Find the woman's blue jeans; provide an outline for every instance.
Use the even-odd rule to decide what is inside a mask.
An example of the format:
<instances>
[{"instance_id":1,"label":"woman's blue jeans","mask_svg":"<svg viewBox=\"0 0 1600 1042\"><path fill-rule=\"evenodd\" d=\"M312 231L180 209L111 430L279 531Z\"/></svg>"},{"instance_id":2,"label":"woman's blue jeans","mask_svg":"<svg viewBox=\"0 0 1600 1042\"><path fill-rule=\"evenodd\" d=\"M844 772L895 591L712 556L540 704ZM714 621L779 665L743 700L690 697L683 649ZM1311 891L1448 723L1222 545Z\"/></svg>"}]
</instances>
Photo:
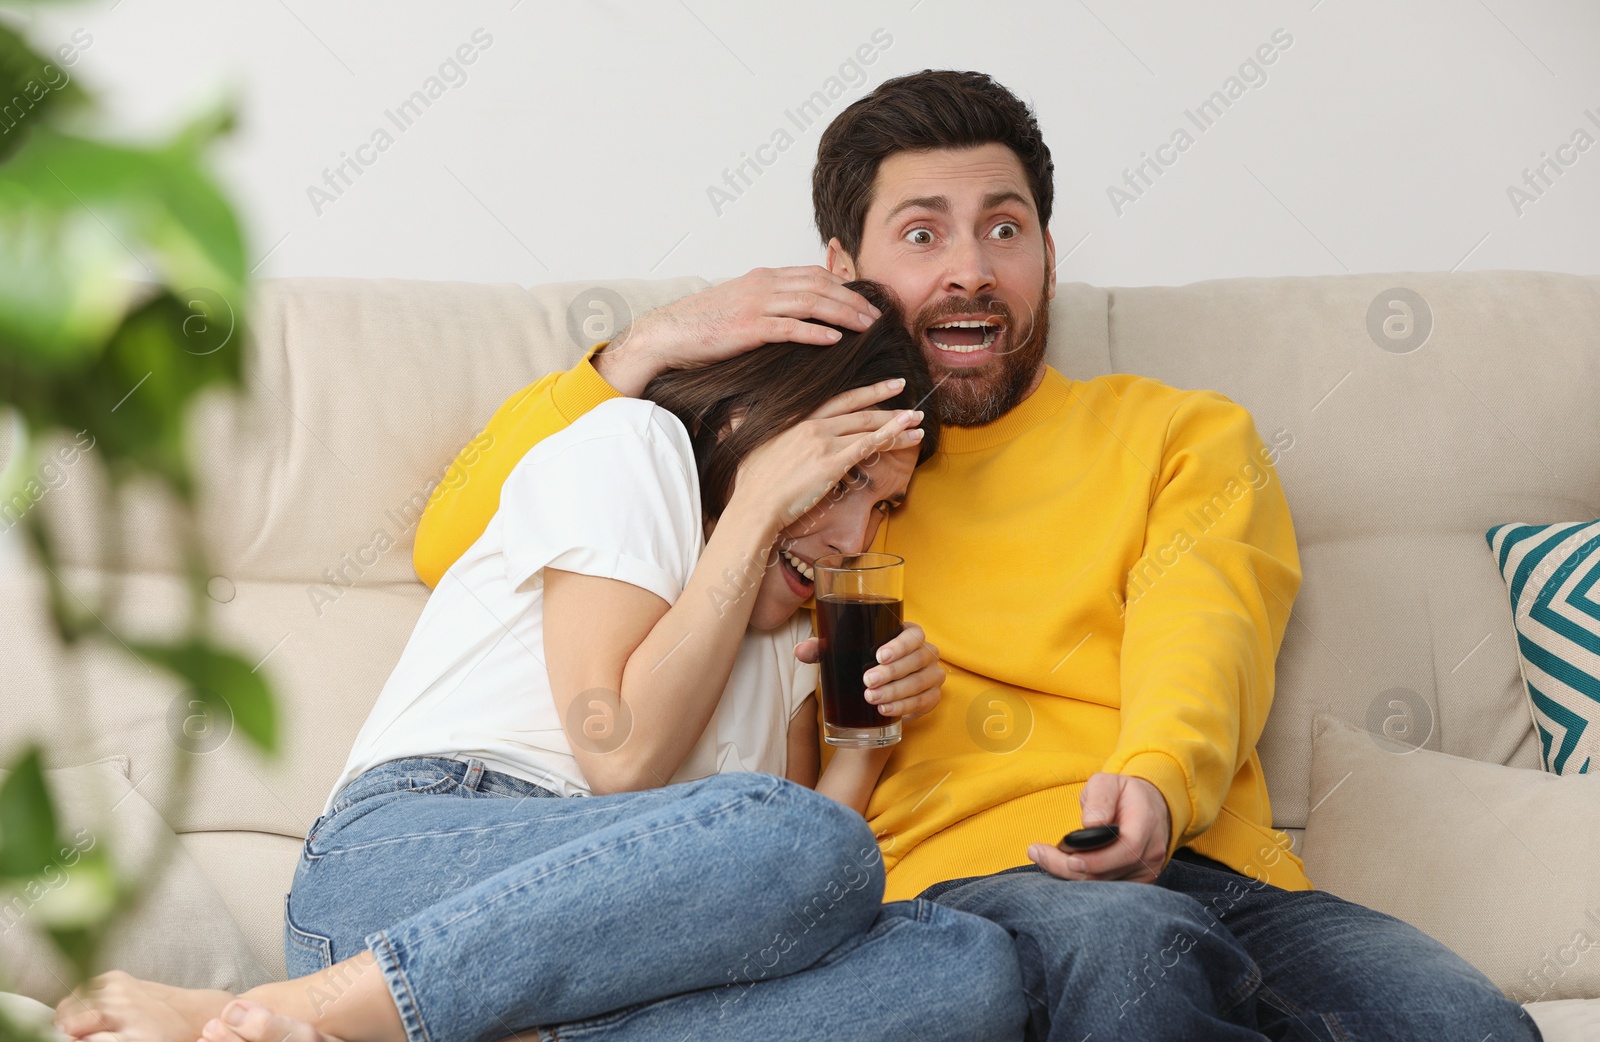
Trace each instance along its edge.
<instances>
[{"instance_id":1,"label":"woman's blue jeans","mask_svg":"<svg viewBox=\"0 0 1600 1042\"><path fill-rule=\"evenodd\" d=\"M995 1042L1020 1038L1027 1013L1014 946L1001 925L923 900L882 904L884 869L873 835L859 815L800 785L759 773L725 773L683 785L609 796L563 798L470 759L412 758L383 763L350 782L308 833L286 905L285 948L290 977L302 976L371 949L411 1042L483 1042L539 1027L539 1038L571 1040L941 1039ZM319 990L329 1002L349 984L347 977Z\"/></svg>"}]
</instances>

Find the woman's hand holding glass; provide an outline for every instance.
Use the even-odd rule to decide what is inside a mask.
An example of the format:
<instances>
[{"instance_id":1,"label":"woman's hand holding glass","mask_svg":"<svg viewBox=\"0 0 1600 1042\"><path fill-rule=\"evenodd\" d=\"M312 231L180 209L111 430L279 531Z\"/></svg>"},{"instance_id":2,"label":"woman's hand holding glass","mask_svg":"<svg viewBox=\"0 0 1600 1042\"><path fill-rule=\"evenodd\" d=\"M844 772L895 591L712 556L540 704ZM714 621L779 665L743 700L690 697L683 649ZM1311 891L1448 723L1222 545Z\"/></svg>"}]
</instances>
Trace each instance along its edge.
<instances>
[{"instance_id":1,"label":"woman's hand holding glass","mask_svg":"<svg viewBox=\"0 0 1600 1042\"><path fill-rule=\"evenodd\" d=\"M939 703L946 673L940 664L938 647L927 641L919 624L907 622L899 634L881 648L878 655L879 664L865 673L866 700L877 705L883 716L908 720L925 715ZM819 640L814 636L797 644L794 653L801 662L816 663L819 659Z\"/></svg>"}]
</instances>

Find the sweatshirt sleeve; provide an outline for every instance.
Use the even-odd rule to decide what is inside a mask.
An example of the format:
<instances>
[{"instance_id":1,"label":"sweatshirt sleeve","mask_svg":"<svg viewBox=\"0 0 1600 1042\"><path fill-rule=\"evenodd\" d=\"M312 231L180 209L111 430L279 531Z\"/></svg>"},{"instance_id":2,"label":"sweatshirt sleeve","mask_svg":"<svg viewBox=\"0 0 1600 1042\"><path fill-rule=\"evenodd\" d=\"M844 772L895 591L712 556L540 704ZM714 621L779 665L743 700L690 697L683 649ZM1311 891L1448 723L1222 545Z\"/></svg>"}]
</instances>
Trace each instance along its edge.
<instances>
[{"instance_id":1,"label":"sweatshirt sleeve","mask_svg":"<svg viewBox=\"0 0 1600 1042\"><path fill-rule=\"evenodd\" d=\"M590 361L594 353L606 344L596 343L573 369L548 375L512 395L495 413L485 429L459 452L440 483L434 489L418 523L412 558L417 576L430 587L435 587L449 567L482 535L499 506L502 486L514 467L534 444L565 427L602 401L621 396L597 372Z\"/></svg>"},{"instance_id":2,"label":"sweatshirt sleeve","mask_svg":"<svg viewBox=\"0 0 1600 1042\"><path fill-rule=\"evenodd\" d=\"M1253 753L1273 701L1276 658L1302 576L1288 504L1272 460L1247 411L1215 391L1188 392L1171 416L1152 490L1142 555L1128 576L1121 661L1121 730L1104 771L1145 778L1163 793L1173 820L1168 855L1212 826L1235 775Z\"/></svg>"}]
</instances>

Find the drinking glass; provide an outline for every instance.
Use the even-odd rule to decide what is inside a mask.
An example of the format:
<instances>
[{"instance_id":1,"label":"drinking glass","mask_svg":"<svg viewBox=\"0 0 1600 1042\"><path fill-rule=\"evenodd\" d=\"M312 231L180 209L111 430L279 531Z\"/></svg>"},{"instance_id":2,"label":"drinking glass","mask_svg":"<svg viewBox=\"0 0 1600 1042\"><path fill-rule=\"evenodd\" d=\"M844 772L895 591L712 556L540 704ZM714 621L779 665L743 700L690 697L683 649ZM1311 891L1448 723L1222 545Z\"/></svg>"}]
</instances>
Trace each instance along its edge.
<instances>
[{"instance_id":1,"label":"drinking glass","mask_svg":"<svg viewBox=\"0 0 1600 1042\"><path fill-rule=\"evenodd\" d=\"M813 562L820 657L819 663L825 742L838 747L880 747L894 744L901 739L902 720L882 716L878 706L866 701L863 675L877 664L876 651L902 631L904 558L889 553L865 552L823 556Z\"/></svg>"}]
</instances>

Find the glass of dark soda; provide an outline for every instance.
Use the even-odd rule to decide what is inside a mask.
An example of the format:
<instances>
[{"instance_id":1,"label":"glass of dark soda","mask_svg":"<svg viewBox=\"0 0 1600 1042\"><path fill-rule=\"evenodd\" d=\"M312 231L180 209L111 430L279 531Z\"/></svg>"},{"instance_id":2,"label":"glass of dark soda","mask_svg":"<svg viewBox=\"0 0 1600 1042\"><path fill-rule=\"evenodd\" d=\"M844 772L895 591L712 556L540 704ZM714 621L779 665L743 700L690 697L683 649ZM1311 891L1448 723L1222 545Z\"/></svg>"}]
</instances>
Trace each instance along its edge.
<instances>
[{"instance_id":1,"label":"glass of dark soda","mask_svg":"<svg viewBox=\"0 0 1600 1042\"><path fill-rule=\"evenodd\" d=\"M876 651L902 631L904 559L890 553L867 552L822 556L813 563L820 658L819 665L825 742L838 747L881 747L899 742L901 735L901 719L884 717L877 706L865 700L864 674L877 664Z\"/></svg>"}]
</instances>

